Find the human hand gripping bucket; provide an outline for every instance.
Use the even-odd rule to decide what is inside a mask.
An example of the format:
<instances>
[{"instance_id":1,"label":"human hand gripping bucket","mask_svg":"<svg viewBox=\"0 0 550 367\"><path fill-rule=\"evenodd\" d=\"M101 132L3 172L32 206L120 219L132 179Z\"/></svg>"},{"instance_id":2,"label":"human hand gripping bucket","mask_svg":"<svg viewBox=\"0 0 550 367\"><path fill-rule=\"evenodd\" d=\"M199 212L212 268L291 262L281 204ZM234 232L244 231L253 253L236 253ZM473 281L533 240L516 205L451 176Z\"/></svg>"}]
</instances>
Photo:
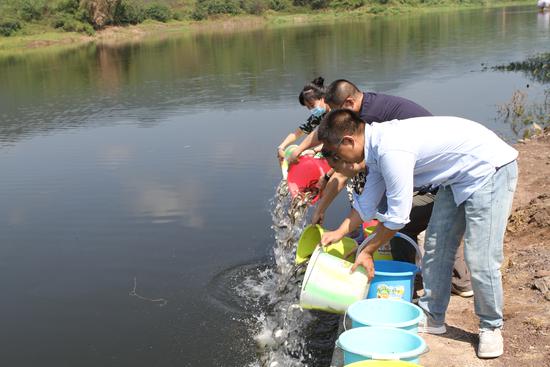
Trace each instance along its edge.
<instances>
[{"instance_id":1,"label":"human hand gripping bucket","mask_svg":"<svg viewBox=\"0 0 550 367\"><path fill-rule=\"evenodd\" d=\"M304 230L301 235L297 245L295 263L300 264L306 262L312 254L317 246L321 241L324 230L320 225L309 225ZM332 255L343 259L345 255L352 251L357 247L357 243L352 239L348 237L343 237L342 239L324 248L324 251ZM354 254L345 260L354 261L356 255Z\"/></svg>"},{"instance_id":2,"label":"human hand gripping bucket","mask_svg":"<svg viewBox=\"0 0 550 367\"><path fill-rule=\"evenodd\" d=\"M325 252L322 246L318 246L313 253L309 262L302 285L300 296L300 306L305 309L312 309L321 310L333 313L343 314L352 303L365 298L369 288L368 278L364 269L359 268L353 273L350 272L353 263L344 260Z\"/></svg>"},{"instance_id":3,"label":"human hand gripping bucket","mask_svg":"<svg viewBox=\"0 0 550 367\"><path fill-rule=\"evenodd\" d=\"M371 281L371 285L367 297L370 299L374 298L401 299L411 302L414 289L414 280L415 276L420 270L422 255L418 246L415 241L408 236L401 233L396 233L395 237L401 237L414 247L417 253L417 265L399 261L379 260L374 260L375 276ZM375 235L374 232L358 247L357 254L362 250Z\"/></svg>"}]
</instances>

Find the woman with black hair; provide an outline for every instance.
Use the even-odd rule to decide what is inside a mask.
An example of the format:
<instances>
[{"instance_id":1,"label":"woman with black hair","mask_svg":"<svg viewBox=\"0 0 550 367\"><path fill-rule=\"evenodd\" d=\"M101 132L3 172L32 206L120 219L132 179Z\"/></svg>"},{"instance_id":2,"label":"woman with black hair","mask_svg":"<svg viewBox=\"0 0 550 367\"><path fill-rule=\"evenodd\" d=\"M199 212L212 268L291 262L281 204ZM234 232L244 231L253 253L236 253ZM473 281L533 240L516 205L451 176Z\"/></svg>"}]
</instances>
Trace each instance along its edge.
<instances>
[{"instance_id":1,"label":"woman with black hair","mask_svg":"<svg viewBox=\"0 0 550 367\"><path fill-rule=\"evenodd\" d=\"M285 149L305 134L310 134L318 126L329 109L329 107L324 100L325 91L324 84L324 80L322 77L318 77L304 86L298 97L300 104L308 109L311 114L304 124L300 125L295 131L287 135L287 136L277 148L277 156L281 164L285 156Z\"/></svg>"}]
</instances>

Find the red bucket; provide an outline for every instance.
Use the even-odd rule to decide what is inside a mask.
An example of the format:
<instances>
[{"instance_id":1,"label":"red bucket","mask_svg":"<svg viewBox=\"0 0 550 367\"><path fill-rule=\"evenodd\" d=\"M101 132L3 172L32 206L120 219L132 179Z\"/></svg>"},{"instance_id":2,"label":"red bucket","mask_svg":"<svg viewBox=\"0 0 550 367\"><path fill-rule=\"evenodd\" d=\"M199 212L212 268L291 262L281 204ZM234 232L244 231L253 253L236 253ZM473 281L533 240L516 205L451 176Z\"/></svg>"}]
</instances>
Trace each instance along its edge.
<instances>
[{"instance_id":1,"label":"red bucket","mask_svg":"<svg viewBox=\"0 0 550 367\"><path fill-rule=\"evenodd\" d=\"M316 158L309 156L302 156L297 163L290 166L287 179L289 191L293 199L295 197L300 193L304 193L310 191L316 190L318 181L324 174L330 170L330 167L325 158ZM316 202L319 198L317 194L311 201L312 204Z\"/></svg>"}]
</instances>

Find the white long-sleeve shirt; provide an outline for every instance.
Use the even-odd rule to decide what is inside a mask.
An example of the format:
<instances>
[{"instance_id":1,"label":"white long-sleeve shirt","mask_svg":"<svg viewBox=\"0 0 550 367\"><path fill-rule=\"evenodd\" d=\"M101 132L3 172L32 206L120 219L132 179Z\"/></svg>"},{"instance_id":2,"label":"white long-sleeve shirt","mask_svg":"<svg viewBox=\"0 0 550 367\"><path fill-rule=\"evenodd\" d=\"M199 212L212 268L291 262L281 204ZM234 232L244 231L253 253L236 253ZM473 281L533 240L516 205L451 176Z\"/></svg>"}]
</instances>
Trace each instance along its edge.
<instances>
[{"instance_id":1,"label":"white long-sleeve shirt","mask_svg":"<svg viewBox=\"0 0 550 367\"><path fill-rule=\"evenodd\" d=\"M480 124L463 118L440 116L430 116L401 120L395 120L379 124L365 125L365 161L368 168L368 175L362 195L354 195L354 207L365 221L375 218L382 222L388 229L399 230L408 223L415 188L426 187L450 186L457 206L485 184L499 167L511 162L517 158L518 152L503 141L494 133ZM384 214L377 212L377 207L385 193L387 200L387 210Z\"/></svg>"}]
</instances>

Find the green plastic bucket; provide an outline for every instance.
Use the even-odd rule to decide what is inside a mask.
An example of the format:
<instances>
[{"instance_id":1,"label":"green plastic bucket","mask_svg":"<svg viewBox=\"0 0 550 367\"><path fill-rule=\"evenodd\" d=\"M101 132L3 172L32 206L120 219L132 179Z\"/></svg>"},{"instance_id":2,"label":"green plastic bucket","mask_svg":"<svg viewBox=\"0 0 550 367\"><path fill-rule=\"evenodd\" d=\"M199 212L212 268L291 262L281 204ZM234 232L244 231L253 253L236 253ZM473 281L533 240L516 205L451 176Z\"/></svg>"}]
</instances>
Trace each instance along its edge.
<instances>
[{"instance_id":1,"label":"green plastic bucket","mask_svg":"<svg viewBox=\"0 0 550 367\"><path fill-rule=\"evenodd\" d=\"M369 285L368 278L363 268L359 268L353 273L350 272L353 263L349 262L324 251L322 247L318 246L313 253L309 262L302 285L300 296L300 306L305 309L312 309L321 310L333 313L344 314L348 307L355 302L364 299L368 291Z\"/></svg>"},{"instance_id":2,"label":"green plastic bucket","mask_svg":"<svg viewBox=\"0 0 550 367\"><path fill-rule=\"evenodd\" d=\"M298 242L298 245L296 251L296 256L295 261L297 265L307 261L312 254L319 243L324 232L324 229L319 225L309 225L304 230ZM343 259L344 255L352 251L357 247L357 243L352 238L344 237L343 239L330 245L325 247L325 252L337 257ZM345 260L355 261L355 254L353 254Z\"/></svg>"}]
</instances>

